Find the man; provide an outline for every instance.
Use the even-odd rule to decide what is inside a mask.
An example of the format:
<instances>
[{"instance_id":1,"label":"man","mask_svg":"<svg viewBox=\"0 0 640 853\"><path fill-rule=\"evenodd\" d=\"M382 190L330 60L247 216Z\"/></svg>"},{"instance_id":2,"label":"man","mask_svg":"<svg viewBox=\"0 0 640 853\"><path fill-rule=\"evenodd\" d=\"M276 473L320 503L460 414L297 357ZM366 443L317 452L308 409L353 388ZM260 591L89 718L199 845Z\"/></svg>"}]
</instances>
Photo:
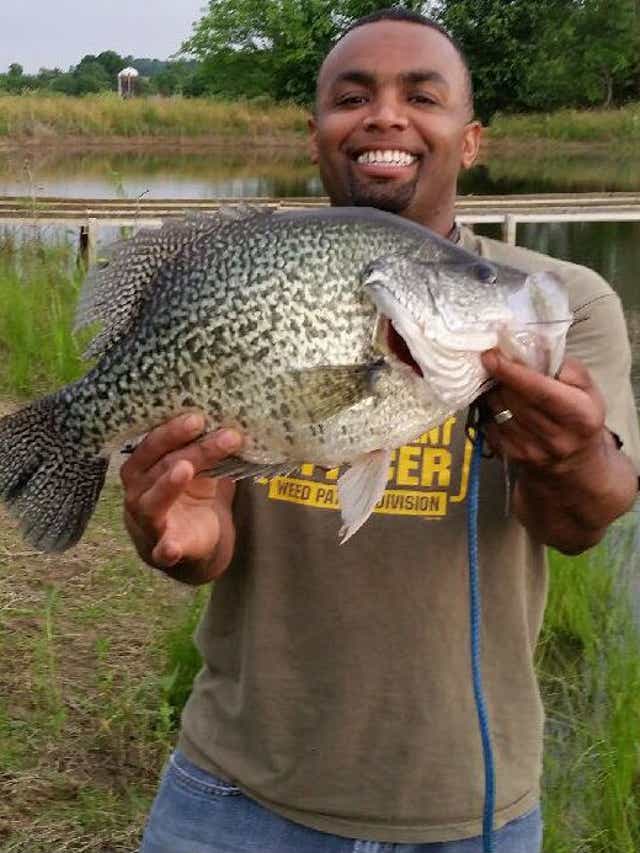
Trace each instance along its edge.
<instances>
[{"instance_id":1,"label":"man","mask_svg":"<svg viewBox=\"0 0 640 853\"><path fill-rule=\"evenodd\" d=\"M484 791L481 753L470 680L465 508L469 452L462 413L396 454L387 493L364 531L341 548L336 541L336 517L318 497L333 488L334 474L305 467L300 474L316 497L291 503L268 485L196 478L198 473L241 446L242 437L227 429L197 442L205 422L198 416L180 417L153 431L123 467L127 525L143 559L175 578L194 585L218 579L197 638L205 661L184 714L179 746L168 766L145 833L142 853L312 853L358 851L473 853L482 849L480 835ZM333 205L373 205L413 219L483 255L528 270L553 269L567 282L578 323L571 329L566 362L555 379L541 376L490 351L484 364L500 384L486 397L488 410L499 417L485 428L496 456L506 455L517 470L511 513L506 518L501 462L489 461L483 466L480 538L485 684L496 759L496 849L502 853L538 853L540 845L539 781L542 745L542 714L532 661L547 590L543 543L575 554L599 542L611 521L630 507L637 491L640 444L628 377L629 350L619 302L608 286L592 272L478 237L454 226L454 207L458 170L471 166L478 152L481 128L473 120L470 78L460 51L436 25L412 13L390 10L360 20L331 50L319 73L316 111L310 124L312 152Z\"/></svg>"}]
</instances>

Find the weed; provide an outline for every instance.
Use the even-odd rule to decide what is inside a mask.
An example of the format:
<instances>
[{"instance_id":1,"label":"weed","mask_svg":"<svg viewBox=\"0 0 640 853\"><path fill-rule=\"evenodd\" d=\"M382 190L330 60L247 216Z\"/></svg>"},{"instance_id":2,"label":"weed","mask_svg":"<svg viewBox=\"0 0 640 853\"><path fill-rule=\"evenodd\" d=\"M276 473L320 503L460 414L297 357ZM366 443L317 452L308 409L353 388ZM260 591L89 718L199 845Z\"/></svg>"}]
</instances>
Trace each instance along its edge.
<instances>
[{"instance_id":1,"label":"weed","mask_svg":"<svg viewBox=\"0 0 640 853\"><path fill-rule=\"evenodd\" d=\"M525 140L529 142L536 140L550 140L566 142L603 142L629 146L635 146L640 138L640 103L633 103L618 109L599 109L587 110L563 109L553 113L536 113L524 115L495 115L490 124L489 135L491 139Z\"/></svg>"},{"instance_id":2,"label":"weed","mask_svg":"<svg viewBox=\"0 0 640 853\"><path fill-rule=\"evenodd\" d=\"M231 137L236 142L253 142L258 139L293 138L306 134L308 111L293 104L266 104L262 102L226 102L207 98L189 99L178 96L167 98L157 96L124 100L110 93L78 98L35 94L15 96L0 95L0 136L51 140L51 136L152 137Z\"/></svg>"}]
</instances>

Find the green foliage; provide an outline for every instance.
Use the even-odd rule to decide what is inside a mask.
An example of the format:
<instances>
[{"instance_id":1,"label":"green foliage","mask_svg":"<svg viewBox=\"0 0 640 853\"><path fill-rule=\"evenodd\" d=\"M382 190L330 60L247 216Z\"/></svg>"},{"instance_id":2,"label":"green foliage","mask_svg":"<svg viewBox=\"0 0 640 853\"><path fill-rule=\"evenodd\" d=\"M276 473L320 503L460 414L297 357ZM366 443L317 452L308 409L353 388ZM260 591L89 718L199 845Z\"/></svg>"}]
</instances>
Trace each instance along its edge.
<instances>
[{"instance_id":1,"label":"green foliage","mask_svg":"<svg viewBox=\"0 0 640 853\"><path fill-rule=\"evenodd\" d=\"M47 245L41 239L23 240L6 233L0 240L0 390L11 395L29 395L49 391L78 377L84 371L81 359L82 344L69 333L73 323L73 313L81 277L76 269L73 249L66 241Z\"/></svg>"},{"instance_id":2,"label":"green foliage","mask_svg":"<svg viewBox=\"0 0 640 853\"><path fill-rule=\"evenodd\" d=\"M210 587L200 587L193 598L186 603L182 613L161 639L161 652L165 661L165 674L161 682L162 696L160 706L162 716L167 719L171 728L177 728L182 710L191 692L193 681L202 665L202 659L194 643L194 633L210 591Z\"/></svg>"},{"instance_id":3,"label":"green foliage","mask_svg":"<svg viewBox=\"0 0 640 853\"><path fill-rule=\"evenodd\" d=\"M570 106L620 103L637 92L636 76L640 61L639 17L637 0L444 0L439 18L459 42L468 58L474 79L478 115L486 121L497 112L521 112Z\"/></svg>"},{"instance_id":4,"label":"green foliage","mask_svg":"<svg viewBox=\"0 0 640 853\"><path fill-rule=\"evenodd\" d=\"M228 97L269 95L278 100L290 100L308 104L313 101L317 71L331 44L346 25L358 17L392 5L399 5L420 11L430 4L409 0L403 3L379 2L375 0L209 0L208 9L195 27L194 35L182 45L182 52L196 57L202 62L201 78L207 92Z\"/></svg>"}]
</instances>

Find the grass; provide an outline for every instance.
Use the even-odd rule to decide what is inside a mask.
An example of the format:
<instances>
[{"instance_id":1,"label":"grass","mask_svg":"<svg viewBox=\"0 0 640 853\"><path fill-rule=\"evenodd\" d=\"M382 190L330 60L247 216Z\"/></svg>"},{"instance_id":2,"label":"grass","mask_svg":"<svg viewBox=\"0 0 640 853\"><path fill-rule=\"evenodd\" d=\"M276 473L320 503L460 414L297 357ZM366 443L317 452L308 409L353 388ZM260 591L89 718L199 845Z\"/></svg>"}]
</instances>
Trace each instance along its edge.
<instances>
[{"instance_id":1,"label":"grass","mask_svg":"<svg viewBox=\"0 0 640 853\"><path fill-rule=\"evenodd\" d=\"M73 323L73 313L83 272L76 267L75 252L68 240L46 241L40 237L33 239L21 239L21 235L7 232L0 236L0 349L0 392L8 396L32 396L43 393L78 377L84 370L81 360L84 338L78 339L69 333Z\"/></svg>"},{"instance_id":2,"label":"grass","mask_svg":"<svg viewBox=\"0 0 640 853\"><path fill-rule=\"evenodd\" d=\"M166 681L174 665L168 650L175 627L192 618L193 594L141 565L133 553L120 520L121 496L117 482L110 480L83 542L67 554L46 556L33 553L21 543L13 522L0 512L0 756L0 852L9 853L131 853L136 848L162 766L175 737L175 725L167 699Z\"/></svg>"},{"instance_id":3,"label":"grass","mask_svg":"<svg viewBox=\"0 0 640 853\"><path fill-rule=\"evenodd\" d=\"M274 141L302 137L306 132L308 111L295 105L245 101L227 102L207 98L189 99L176 96L168 98L150 97L122 100L113 93L76 97L29 94L18 96L0 95L0 137L49 141L57 137L169 137L176 138L209 137L228 138L236 142Z\"/></svg>"},{"instance_id":4,"label":"grass","mask_svg":"<svg viewBox=\"0 0 640 853\"><path fill-rule=\"evenodd\" d=\"M551 113L536 113L524 115L496 115L491 121L489 129L489 139L494 140L523 141L529 142L538 141L610 143L623 146L636 145L640 137L640 103L634 103L618 109L596 109L588 110L564 109Z\"/></svg>"},{"instance_id":5,"label":"grass","mask_svg":"<svg viewBox=\"0 0 640 853\"><path fill-rule=\"evenodd\" d=\"M630 529L627 544L617 546L617 559L603 547L574 559L551 554L551 589L539 651L539 671L547 715L547 736L544 780L545 852L560 853L637 853L640 847L640 633L630 605L630 575L620 557L634 555Z\"/></svg>"}]
</instances>

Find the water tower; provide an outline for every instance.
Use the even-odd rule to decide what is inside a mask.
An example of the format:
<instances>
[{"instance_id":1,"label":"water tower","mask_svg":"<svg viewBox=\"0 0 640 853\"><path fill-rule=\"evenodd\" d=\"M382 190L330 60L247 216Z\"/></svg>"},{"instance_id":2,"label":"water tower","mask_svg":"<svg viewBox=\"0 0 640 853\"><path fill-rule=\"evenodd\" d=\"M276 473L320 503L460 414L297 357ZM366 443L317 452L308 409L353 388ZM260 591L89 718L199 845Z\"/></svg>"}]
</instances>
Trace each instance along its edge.
<instances>
[{"instance_id":1,"label":"water tower","mask_svg":"<svg viewBox=\"0 0 640 853\"><path fill-rule=\"evenodd\" d=\"M134 67L126 67L118 73L118 94L123 98L127 98L132 97L135 93L135 82L139 75L139 73Z\"/></svg>"}]
</instances>

